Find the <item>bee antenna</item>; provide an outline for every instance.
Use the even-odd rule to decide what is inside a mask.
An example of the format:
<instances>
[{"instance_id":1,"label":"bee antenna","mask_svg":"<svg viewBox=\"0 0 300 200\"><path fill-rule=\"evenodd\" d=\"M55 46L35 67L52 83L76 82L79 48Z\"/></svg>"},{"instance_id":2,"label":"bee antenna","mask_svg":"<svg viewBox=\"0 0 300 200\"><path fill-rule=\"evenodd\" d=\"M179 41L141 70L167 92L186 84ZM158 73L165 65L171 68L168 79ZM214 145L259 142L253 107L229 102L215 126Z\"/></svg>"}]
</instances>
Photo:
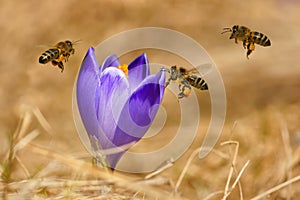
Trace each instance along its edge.
<instances>
[{"instance_id":1,"label":"bee antenna","mask_svg":"<svg viewBox=\"0 0 300 200\"><path fill-rule=\"evenodd\" d=\"M232 32L232 29L227 27L222 29L225 31L221 32L221 34L223 34L227 32Z\"/></svg>"},{"instance_id":2,"label":"bee antenna","mask_svg":"<svg viewBox=\"0 0 300 200\"><path fill-rule=\"evenodd\" d=\"M83 41L80 39L79 39L77 40L72 41L73 44L76 45L74 44L78 44Z\"/></svg>"}]
</instances>

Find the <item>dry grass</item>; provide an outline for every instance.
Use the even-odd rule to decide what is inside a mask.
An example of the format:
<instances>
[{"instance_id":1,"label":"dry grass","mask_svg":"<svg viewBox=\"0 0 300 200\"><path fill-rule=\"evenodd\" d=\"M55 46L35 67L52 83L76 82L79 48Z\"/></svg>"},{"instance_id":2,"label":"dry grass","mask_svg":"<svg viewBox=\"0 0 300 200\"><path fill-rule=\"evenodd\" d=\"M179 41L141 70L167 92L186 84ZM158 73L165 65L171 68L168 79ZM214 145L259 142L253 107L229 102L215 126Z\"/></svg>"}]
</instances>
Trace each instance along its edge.
<instances>
[{"instance_id":1,"label":"dry grass","mask_svg":"<svg viewBox=\"0 0 300 200\"><path fill-rule=\"evenodd\" d=\"M142 179L137 177L129 179L121 176L115 175L106 170L100 169L92 165L92 163L37 145L34 141L40 133L37 129L29 130L30 125L34 117L38 120L44 129L51 130L51 128L37 107L33 108L26 106L21 115L19 123L15 132L8 136L9 142L9 148L2 163L2 183L0 186L2 199L113 199L185 199L181 192L181 185L187 173L191 176L193 173L189 168L200 151L200 147L193 151L185 164L175 185L173 183L170 177L161 176L162 170ZM293 172L300 162L299 156L293 150L289 140L290 134L284 121L281 115L277 115L280 127L282 137L283 149L286 159L280 164L284 166L284 171L281 171L282 166L278 165L277 176L274 178L282 179L280 184L276 185L269 189L251 197L251 200L256 200L265 198L271 195L282 196L281 192L286 190L284 199L293 199L299 192L293 184L300 181L300 175L294 177ZM220 144L221 148L234 145L234 148L229 148L228 153L222 151L217 148L211 152L215 155L224 160L227 164L227 181L224 180L224 189L213 192L202 198L206 200L211 199L230 199L231 193L237 191L238 195L237 199L244 199L244 195L243 188L249 184L239 181L250 172L245 169L249 166L250 160L247 161L238 169L240 161L238 153L240 146L239 141L225 141ZM29 170L20 155L22 151L27 151L45 157L50 161L47 165L32 173ZM21 170L24 178L14 178L13 172ZM62 171L66 171L71 175L65 177L60 175ZM169 168L173 165L167 165Z\"/></svg>"},{"instance_id":2,"label":"dry grass","mask_svg":"<svg viewBox=\"0 0 300 200\"><path fill-rule=\"evenodd\" d=\"M299 65L300 5L298 1L287 0L239 2L235 1L193 0L186 2L169 0L165 1L139 1L133 0L116 2L91 0L79 2L72 0L66 0L56 5L53 1L2 1L0 9L1 28L0 71L0 129L1 143L0 147L1 173L0 198L5 199L232 199L300 199L300 96ZM130 29L145 26L159 26L174 29L188 35L203 45L220 69L226 89L228 105L226 123L221 137L213 152L201 160L195 156L210 118L208 94L198 93L201 109L201 129L191 148L176 162L171 162L159 171L147 176L146 174L131 175L119 173L111 173L94 167L76 132L72 116L71 98L74 81L82 59L88 47L97 44L113 34ZM246 25L267 35L273 44L270 48L257 47L248 61L241 45L228 40L228 36L220 35L221 29L235 24ZM50 45L64 39L83 40L75 47L76 53L70 59L63 74L59 70L48 65L42 66L36 61L44 49L39 45ZM168 112L167 133L173 133L178 122L177 103L173 96L165 96L164 105L174 111ZM149 61L178 64L174 57L149 52Z\"/></svg>"}]
</instances>

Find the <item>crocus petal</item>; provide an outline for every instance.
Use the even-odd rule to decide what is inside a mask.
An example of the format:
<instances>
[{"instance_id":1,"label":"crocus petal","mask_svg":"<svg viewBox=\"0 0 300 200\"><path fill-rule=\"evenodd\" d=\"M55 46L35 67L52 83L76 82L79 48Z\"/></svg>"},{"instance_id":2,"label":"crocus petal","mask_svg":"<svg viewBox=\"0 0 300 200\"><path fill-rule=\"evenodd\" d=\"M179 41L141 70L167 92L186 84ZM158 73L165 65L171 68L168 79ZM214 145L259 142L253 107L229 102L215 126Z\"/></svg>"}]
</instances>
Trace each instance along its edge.
<instances>
[{"instance_id":1,"label":"crocus petal","mask_svg":"<svg viewBox=\"0 0 300 200\"><path fill-rule=\"evenodd\" d=\"M159 73L148 76L133 93L130 98L129 101L129 109L131 118L138 126L145 127L151 125L152 122L156 114L156 112L152 112L153 106L157 107L161 103L164 92L164 88L165 78L166 73L165 70L161 70ZM141 137L138 133L137 137Z\"/></svg>"},{"instance_id":2,"label":"crocus petal","mask_svg":"<svg viewBox=\"0 0 300 200\"><path fill-rule=\"evenodd\" d=\"M143 53L134 60L128 65L128 78L130 85L132 93L144 79L150 74L149 67L148 59L145 53Z\"/></svg>"},{"instance_id":3,"label":"crocus petal","mask_svg":"<svg viewBox=\"0 0 300 200\"><path fill-rule=\"evenodd\" d=\"M122 71L118 69L113 67L109 67L104 70L100 77L100 82L101 84L98 91L97 90L97 95L99 95L99 99L98 104L96 108L98 124L100 129L96 137L100 143L100 144L103 149L114 148L115 146L112 142L119 118L120 113L125 103L129 97L129 84L127 79L125 75Z\"/></svg>"},{"instance_id":4,"label":"crocus petal","mask_svg":"<svg viewBox=\"0 0 300 200\"><path fill-rule=\"evenodd\" d=\"M98 130L98 123L96 111L95 106L95 101L96 91L100 84L98 63L94 53L94 48L90 47L82 63L78 77L76 91L78 108L81 116L82 121L88 134L91 135L95 135Z\"/></svg>"},{"instance_id":5,"label":"crocus petal","mask_svg":"<svg viewBox=\"0 0 300 200\"><path fill-rule=\"evenodd\" d=\"M100 67L100 72L104 71L105 69L105 68L109 67L114 66L116 67L120 65L120 63L117 56L114 54L112 55L111 55L107 57L106 58Z\"/></svg>"},{"instance_id":6,"label":"crocus petal","mask_svg":"<svg viewBox=\"0 0 300 200\"><path fill-rule=\"evenodd\" d=\"M114 137L112 141L116 146L120 146L134 142L138 141L143 137L150 126L157 112L163 96L164 92L165 75L165 70L161 70L158 74L151 75L147 77L133 93L130 97L126 103L123 108L118 122L118 126L115 132ZM111 155L110 154L108 158L112 167L114 167L119 159L126 151Z\"/></svg>"},{"instance_id":7,"label":"crocus petal","mask_svg":"<svg viewBox=\"0 0 300 200\"><path fill-rule=\"evenodd\" d=\"M152 109L157 109L159 104L161 103L164 92L164 86L166 73L165 70L161 70L159 73L148 76L132 94L124 106L121 113L120 119L118 122L118 127L124 132L134 137L139 138L143 137L143 136L151 124L155 116L156 112L152 112ZM128 143L127 141L123 142L124 141L122 137L118 136L118 133L116 133L113 141L117 141L120 137L120 143L118 142L114 143L119 145L123 145Z\"/></svg>"}]
</instances>

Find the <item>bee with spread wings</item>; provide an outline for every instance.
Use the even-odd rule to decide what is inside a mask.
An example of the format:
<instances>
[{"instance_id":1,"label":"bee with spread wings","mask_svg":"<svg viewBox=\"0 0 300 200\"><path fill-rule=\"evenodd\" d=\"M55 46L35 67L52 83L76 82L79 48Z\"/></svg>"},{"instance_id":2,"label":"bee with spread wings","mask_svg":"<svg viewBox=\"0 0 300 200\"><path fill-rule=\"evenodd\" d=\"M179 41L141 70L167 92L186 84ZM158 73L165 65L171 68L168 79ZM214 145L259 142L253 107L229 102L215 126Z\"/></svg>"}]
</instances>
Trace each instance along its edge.
<instances>
[{"instance_id":1,"label":"bee with spread wings","mask_svg":"<svg viewBox=\"0 0 300 200\"><path fill-rule=\"evenodd\" d=\"M62 41L58 43L51 48L45 51L39 58L39 63L44 64L45 64L51 61L52 65L54 66L58 66L61 70L62 73L64 69L63 61L67 62L70 56L75 53L74 45L80 41L80 40L75 41L65 40L67 41Z\"/></svg>"},{"instance_id":2,"label":"bee with spread wings","mask_svg":"<svg viewBox=\"0 0 300 200\"><path fill-rule=\"evenodd\" d=\"M177 66L172 66L168 71L170 75L165 85L165 88L169 85L171 81L179 83L179 88L180 92L178 95L178 99L180 99L184 97L188 97L190 95L192 87L202 90L208 90L208 86L204 79L203 78L199 73L198 69L205 68L211 69L211 64L204 64L190 70L188 70L185 68L181 67L177 68Z\"/></svg>"},{"instance_id":3,"label":"bee with spread wings","mask_svg":"<svg viewBox=\"0 0 300 200\"><path fill-rule=\"evenodd\" d=\"M271 42L265 34L255 31L251 31L250 29L245 26L237 25L235 25L231 28L227 27L222 30L224 30L221 34L227 33L227 32L231 33L229 39L235 39L235 43L238 43L238 40L243 42L243 47L247 50L246 56L249 60L249 56L255 48L255 44L257 44L265 47L270 46L271 46Z\"/></svg>"}]
</instances>

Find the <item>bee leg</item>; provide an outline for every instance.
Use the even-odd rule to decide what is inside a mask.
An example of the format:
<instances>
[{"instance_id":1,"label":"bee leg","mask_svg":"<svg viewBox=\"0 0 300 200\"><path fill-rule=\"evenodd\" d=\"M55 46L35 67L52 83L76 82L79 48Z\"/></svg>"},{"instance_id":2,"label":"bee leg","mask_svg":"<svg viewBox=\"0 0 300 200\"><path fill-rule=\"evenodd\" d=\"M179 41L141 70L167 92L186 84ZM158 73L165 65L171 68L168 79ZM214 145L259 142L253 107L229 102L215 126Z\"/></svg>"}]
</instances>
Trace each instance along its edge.
<instances>
[{"instance_id":1,"label":"bee leg","mask_svg":"<svg viewBox=\"0 0 300 200\"><path fill-rule=\"evenodd\" d=\"M58 66L61 70L62 73L64 70L64 66L62 62L63 61L59 62L58 61Z\"/></svg>"},{"instance_id":2,"label":"bee leg","mask_svg":"<svg viewBox=\"0 0 300 200\"><path fill-rule=\"evenodd\" d=\"M178 100L183 98L185 96L183 92L180 92L177 97Z\"/></svg>"},{"instance_id":3,"label":"bee leg","mask_svg":"<svg viewBox=\"0 0 300 200\"><path fill-rule=\"evenodd\" d=\"M65 62L67 62L70 56L69 52L66 56L66 58Z\"/></svg>"},{"instance_id":4,"label":"bee leg","mask_svg":"<svg viewBox=\"0 0 300 200\"><path fill-rule=\"evenodd\" d=\"M169 81L167 81L164 86L165 89L169 84Z\"/></svg>"},{"instance_id":5,"label":"bee leg","mask_svg":"<svg viewBox=\"0 0 300 200\"><path fill-rule=\"evenodd\" d=\"M253 52L251 51L254 51L255 47L253 42L250 42L247 46L247 59L249 59L249 55Z\"/></svg>"},{"instance_id":6,"label":"bee leg","mask_svg":"<svg viewBox=\"0 0 300 200\"><path fill-rule=\"evenodd\" d=\"M235 43L238 44L237 38L235 38Z\"/></svg>"},{"instance_id":7,"label":"bee leg","mask_svg":"<svg viewBox=\"0 0 300 200\"><path fill-rule=\"evenodd\" d=\"M60 61L63 61L63 59L66 63L68 61L70 54L68 53L64 53L61 57Z\"/></svg>"},{"instance_id":8,"label":"bee leg","mask_svg":"<svg viewBox=\"0 0 300 200\"><path fill-rule=\"evenodd\" d=\"M182 84L181 82L178 86L178 89L181 90L182 90Z\"/></svg>"},{"instance_id":9,"label":"bee leg","mask_svg":"<svg viewBox=\"0 0 300 200\"><path fill-rule=\"evenodd\" d=\"M180 83L179 87L180 85L180 91L181 91L178 95L178 99L180 99L184 97L188 97L189 96L191 91L191 87L188 85L181 85Z\"/></svg>"},{"instance_id":10,"label":"bee leg","mask_svg":"<svg viewBox=\"0 0 300 200\"><path fill-rule=\"evenodd\" d=\"M246 56L248 60L249 58L249 56L252 52L251 48L250 50L248 46L247 45L247 52Z\"/></svg>"},{"instance_id":11,"label":"bee leg","mask_svg":"<svg viewBox=\"0 0 300 200\"><path fill-rule=\"evenodd\" d=\"M178 100L183 98L184 96L185 98L185 92L184 94L185 88L185 86L181 87L183 88L179 87L181 88L180 91L180 92L177 97Z\"/></svg>"},{"instance_id":12,"label":"bee leg","mask_svg":"<svg viewBox=\"0 0 300 200\"><path fill-rule=\"evenodd\" d=\"M185 86L182 87L182 83L181 82L178 86L180 92L177 97L178 100L184 97L185 95L184 94L184 90Z\"/></svg>"},{"instance_id":13,"label":"bee leg","mask_svg":"<svg viewBox=\"0 0 300 200\"><path fill-rule=\"evenodd\" d=\"M165 82L164 88L166 88L170 83L171 79L170 77L166 83Z\"/></svg>"},{"instance_id":14,"label":"bee leg","mask_svg":"<svg viewBox=\"0 0 300 200\"><path fill-rule=\"evenodd\" d=\"M247 40L244 40L243 43L244 50L245 49L247 48Z\"/></svg>"}]
</instances>

